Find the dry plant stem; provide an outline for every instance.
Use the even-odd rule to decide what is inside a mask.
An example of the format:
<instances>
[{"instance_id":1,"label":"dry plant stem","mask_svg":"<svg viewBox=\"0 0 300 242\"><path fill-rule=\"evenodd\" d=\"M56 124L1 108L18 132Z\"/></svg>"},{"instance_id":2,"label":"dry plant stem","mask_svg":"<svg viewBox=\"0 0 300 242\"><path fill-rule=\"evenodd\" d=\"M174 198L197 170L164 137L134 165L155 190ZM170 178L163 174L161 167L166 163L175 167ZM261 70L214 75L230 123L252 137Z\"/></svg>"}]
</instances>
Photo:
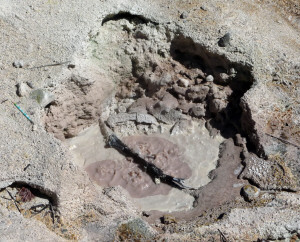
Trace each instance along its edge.
<instances>
[{"instance_id":1,"label":"dry plant stem","mask_svg":"<svg viewBox=\"0 0 300 242\"><path fill-rule=\"evenodd\" d=\"M13 200L16 207L20 213L21 213L21 212L18 206L16 201L10 192L6 189L5 189L11 198Z\"/></svg>"},{"instance_id":2,"label":"dry plant stem","mask_svg":"<svg viewBox=\"0 0 300 242\"><path fill-rule=\"evenodd\" d=\"M296 147L300 149L300 146L291 142L276 136L272 135L268 133L264 133L269 136L277 139L283 142L291 145Z\"/></svg>"},{"instance_id":3,"label":"dry plant stem","mask_svg":"<svg viewBox=\"0 0 300 242\"><path fill-rule=\"evenodd\" d=\"M111 147L114 148L125 155L134 158L135 162L144 167L146 171L151 177L155 179L156 178L160 179L161 181L170 185L177 188L184 189L193 189L188 187L183 184L184 179L178 178L173 177L164 173L161 169L157 167L153 164L147 161L142 157L138 154L132 150L126 145L111 131L110 132L108 128L100 118L99 123L99 124L101 131L106 139L107 144Z\"/></svg>"},{"instance_id":4,"label":"dry plant stem","mask_svg":"<svg viewBox=\"0 0 300 242\"><path fill-rule=\"evenodd\" d=\"M37 215L38 214L39 214L46 209L49 205L39 204L41 205L37 205L30 208L31 209L29 210L34 209L38 207L44 206L41 210L37 211L34 215L31 216L31 218Z\"/></svg>"},{"instance_id":5,"label":"dry plant stem","mask_svg":"<svg viewBox=\"0 0 300 242\"><path fill-rule=\"evenodd\" d=\"M70 63L70 61L65 61L67 62L64 62L52 64L43 65L29 68L27 69L34 69L46 67L49 67L62 65Z\"/></svg>"},{"instance_id":6,"label":"dry plant stem","mask_svg":"<svg viewBox=\"0 0 300 242\"><path fill-rule=\"evenodd\" d=\"M220 234L220 241L225 242L227 242L228 241L222 232L218 229L218 230Z\"/></svg>"},{"instance_id":7,"label":"dry plant stem","mask_svg":"<svg viewBox=\"0 0 300 242\"><path fill-rule=\"evenodd\" d=\"M51 215L53 224L54 226L55 220L53 207L51 203L49 203L50 207Z\"/></svg>"}]
</instances>

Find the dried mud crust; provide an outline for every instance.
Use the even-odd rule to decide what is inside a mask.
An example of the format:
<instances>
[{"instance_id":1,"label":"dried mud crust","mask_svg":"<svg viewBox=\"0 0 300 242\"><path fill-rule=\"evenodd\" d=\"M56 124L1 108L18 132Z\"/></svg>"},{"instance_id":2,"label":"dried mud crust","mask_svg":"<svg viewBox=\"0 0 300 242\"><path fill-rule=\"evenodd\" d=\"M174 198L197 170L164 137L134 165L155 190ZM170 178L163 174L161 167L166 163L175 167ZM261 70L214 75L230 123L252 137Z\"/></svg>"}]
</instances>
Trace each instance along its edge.
<instances>
[{"instance_id":1,"label":"dried mud crust","mask_svg":"<svg viewBox=\"0 0 300 242\"><path fill-rule=\"evenodd\" d=\"M211 222L221 214L227 212L239 202L242 206L248 206L240 196L240 187L248 182L237 178L240 172L240 165L248 150L253 151L259 150L260 141L254 138L258 136L251 115L251 110L245 105L240 105L240 99L254 82L251 72L251 67L238 63L232 63L226 57L215 54L180 33L172 32L165 27L144 20L135 16L129 18L117 18L104 22L101 30L90 37L89 50L91 54L90 58L101 66L105 72L110 74L113 82L117 84L117 88L110 98L103 105L103 101L97 94L97 89L102 83L90 83L86 88L71 78L67 89L71 91L72 97L60 100L54 106L50 106L45 119L47 130L54 133L57 138L64 139L75 136L80 130L96 122L100 115L106 119L109 126L121 137L138 134L151 134L165 130L170 133L187 132L191 120L197 121L204 120L212 136L219 131L226 140L220 150L218 167L211 173L212 181L207 185L191 193L195 197L196 201L192 210L173 214L179 220L194 221L199 217L205 217L200 223ZM149 213L147 220L152 222L164 214L157 212ZM86 80L82 75L79 80ZM218 216L214 211L221 211Z\"/></svg>"}]
</instances>

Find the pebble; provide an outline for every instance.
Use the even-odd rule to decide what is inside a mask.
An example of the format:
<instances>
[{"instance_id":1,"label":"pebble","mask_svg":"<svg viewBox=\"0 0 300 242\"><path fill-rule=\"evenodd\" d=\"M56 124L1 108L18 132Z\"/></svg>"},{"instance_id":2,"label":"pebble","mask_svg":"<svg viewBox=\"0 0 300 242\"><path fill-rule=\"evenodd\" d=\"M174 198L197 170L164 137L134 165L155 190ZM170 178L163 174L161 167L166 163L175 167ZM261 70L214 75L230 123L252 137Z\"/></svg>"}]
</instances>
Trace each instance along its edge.
<instances>
[{"instance_id":1,"label":"pebble","mask_svg":"<svg viewBox=\"0 0 300 242\"><path fill-rule=\"evenodd\" d=\"M26 83L30 88L34 88L34 84L30 81L27 81Z\"/></svg>"},{"instance_id":2,"label":"pebble","mask_svg":"<svg viewBox=\"0 0 300 242\"><path fill-rule=\"evenodd\" d=\"M247 201L251 201L258 197L260 193L260 189L252 185L245 185L242 189L241 193L245 199Z\"/></svg>"},{"instance_id":3,"label":"pebble","mask_svg":"<svg viewBox=\"0 0 300 242\"><path fill-rule=\"evenodd\" d=\"M55 100L55 98L53 94L42 89L37 89L31 93L31 97L37 101L40 105L40 106L44 108L45 107L49 104Z\"/></svg>"},{"instance_id":4,"label":"pebble","mask_svg":"<svg viewBox=\"0 0 300 242\"><path fill-rule=\"evenodd\" d=\"M200 118L205 116L206 108L205 110L205 105L203 104L197 104L193 107L192 107L191 111L193 116Z\"/></svg>"},{"instance_id":5,"label":"pebble","mask_svg":"<svg viewBox=\"0 0 300 242\"><path fill-rule=\"evenodd\" d=\"M186 102L186 100L182 100L179 105L178 108L183 112L181 113L187 114L189 111L195 104L191 102L189 103L190 102Z\"/></svg>"},{"instance_id":6,"label":"pebble","mask_svg":"<svg viewBox=\"0 0 300 242\"><path fill-rule=\"evenodd\" d=\"M125 113L127 109L126 108L125 106L121 105L118 107L118 112L121 113Z\"/></svg>"},{"instance_id":7,"label":"pebble","mask_svg":"<svg viewBox=\"0 0 300 242\"><path fill-rule=\"evenodd\" d=\"M219 39L218 44L220 47L225 47L229 45L230 43L231 38L231 34L230 33L226 33L223 37Z\"/></svg>"},{"instance_id":8,"label":"pebble","mask_svg":"<svg viewBox=\"0 0 300 242\"><path fill-rule=\"evenodd\" d=\"M205 6L201 6L200 9L204 11L208 11L208 8Z\"/></svg>"},{"instance_id":9,"label":"pebble","mask_svg":"<svg viewBox=\"0 0 300 242\"><path fill-rule=\"evenodd\" d=\"M213 82L214 81L214 77L212 75L208 75L206 78L206 81L209 82Z\"/></svg>"},{"instance_id":10,"label":"pebble","mask_svg":"<svg viewBox=\"0 0 300 242\"><path fill-rule=\"evenodd\" d=\"M36 131L37 129L37 125L34 124L32 127L32 131Z\"/></svg>"},{"instance_id":11,"label":"pebble","mask_svg":"<svg viewBox=\"0 0 300 242\"><path fill-rule=\"evenodd\" d=\"M230 79L230 76L228 74L224 73L219 73L219 75L216 81L220 84L224 85L229 83Z\"/></svg>"},{"instance_id":12,"label":"pebble","mask_svg":"<svg viewBox=\"0 0 300 242\"><path fill-rule=\"evenodd\" d=\"M18 60L13 62L13 66L16 68L23 68L24 66L24 61L22 60Z\"/></svg>"},{"instance_id":13,"label":"pebble","mask_svg":"<svg viewBox=\"0 0 300 242\"><path fill-rule=\"evenodd\" d=\"M190 99L194 101L201 102L203 102L205 99L210 89L208 86L194 86L190 88L188 93L187 96Z\"/></svg>"},{"instance_id":14,"label":"pebble","mask_svg":"<svg viewBox=\"0 0 300 242\"><path fill-rule=\"evenodd\" d=\"M185 88L174 85L173 87L173 91L179 95L179 94L184 96L185 95L187 90Z\"/></svg>"},{"instance_id":15,"label":"pebble","mask_svg":"<svg viewBox=\"0 0 300 242\"><path fill-rule=\"evenodd\" d=\"M184 78L180 78L178 81L178 85L182 87L188 87L189 85L189 80Z\"/></svg>"},{"instance_id":16,"label":"pebble","mask_svg":"<svg viewBox=\"0 0 300 242\"><path fill-rule=\"evenodd\" d=\"M27 95L30 89L28 85L26 83L20 82L22 83L18 83L17 86L17 94L19 97L23 97Z\"/></svg>"},{"instance_id":17,"label":"pebble","mask_svg":"<svg viewBox=\"0 0 300 242\"><path fill-rule=\"evenodd\" d=\"M232 75L233 75L237 73L235 69L234 68L230 68L229 72L231 76Z\"/></svg>"},{"instance_id":18,"label":"pebble","mask_svg":"<svg viewBox=\"0 0 300 242\"><path fill-rule=\"evenodd\" d=\"M177 222L176 218L170 215L165 215L162 217L162 221L164 224L168 224L177 223Z\"/></svg>"},{"instance_id":19,"label":"pebble","mask_svg":"<svg viewBox=\"0 0 300 242\"><path fill-rule=\"evenodd\" d=\"M214 99L210 102L209 106L209 110L213 113L217 113L221 111L226 108L227 104L224 100L218 99Z\"/></svg>"},{"instance_id":20,"label":"pebble","mask_svg":"<svg viewBox=\"0 0 300 242\"><path fill-rule=\"evenodd\" d=\"M181 13L180 18L182 19L186 19L188 17L188 13L185 11Z\"/></svg>"}]
</instances>

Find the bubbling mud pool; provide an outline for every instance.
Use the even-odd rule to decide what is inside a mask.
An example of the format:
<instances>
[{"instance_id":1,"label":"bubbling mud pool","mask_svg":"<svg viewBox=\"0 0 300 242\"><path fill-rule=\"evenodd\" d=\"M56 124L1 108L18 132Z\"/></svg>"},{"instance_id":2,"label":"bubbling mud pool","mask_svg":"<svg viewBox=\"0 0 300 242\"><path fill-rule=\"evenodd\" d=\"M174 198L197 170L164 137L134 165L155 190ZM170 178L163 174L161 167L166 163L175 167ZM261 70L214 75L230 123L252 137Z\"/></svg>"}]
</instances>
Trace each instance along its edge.
<instances>
[{"instance_id":1,"label":"bubbling mud pool","mask_svg":"<svg viewBox=\"0 0 300 242\"><path fill-rule=\"evenodd\" d=\"M144 211L156 210L161 211L168 212L188 210L193 207L194 198L190 195L182 191L163 183L155 184L152 178L147 174L131 160L126 158L115 150L111 148L105 148L105 143L98 125L94 125L82 131L77 137L67 140L68 145L74 156L75 163L85 169L94 182L103 187L115 186L119 185L126 189L139 208ZM205 185L211 181L208 175L211 170L215 169L218 160L219 146L223 139L219 134L212 138L204 125L194 121L192 129L180 134L171 135L167 133L147 135L139 135L129 136L122 139L128 146L143 155L150 162L152 162L166 173L175 177L185 178L185 184L191 187L198 188Z\"/></svg>"}]
</instances>

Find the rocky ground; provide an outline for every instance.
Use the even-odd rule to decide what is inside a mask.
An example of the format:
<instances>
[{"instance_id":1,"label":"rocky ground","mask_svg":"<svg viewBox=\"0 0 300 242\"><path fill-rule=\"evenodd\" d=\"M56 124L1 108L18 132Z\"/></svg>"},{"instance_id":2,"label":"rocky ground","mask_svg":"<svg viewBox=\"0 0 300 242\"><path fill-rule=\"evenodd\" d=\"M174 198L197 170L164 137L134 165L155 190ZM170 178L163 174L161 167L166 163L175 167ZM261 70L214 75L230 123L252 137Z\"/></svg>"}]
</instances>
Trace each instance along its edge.
<instances>
[{"instance_id":1,"label":"rocky ground","mask_svg":"<svg viewBox=\"0 0 300 242\"><path fill-rule=\"evenodd\" d=\"M0 109L1 113L0 160L0 238L4 241L60 241L69 240L92 241L156 240L161 241L296 241L300 239L300 111L299 106L300 84L300 5L297 0L275 1L218 1L196 1L192 0L176 1L145 0L123 1L86 1L74 0L30 1L2 0L0 8L1 43L0 72ZM154 194L165 195L166 191L153 190L157 186L138 169L127 164L122 174L115 171L115 162L123 157L104 147L104 142L92 143L92 137L103 139L101 132L83 137L79 148L87 147L85 153L92 157L88 163L86 157L77 158L75 139L91 132L89 127L97 127L100 117L127 144L166 172L195 180L195 174L205 176L205 180L192 190L184 189L179 196L192 198L192 205L184 210L176 209L169 212L156 210L146 211L137 206L136 197L144 197L149 186ZM203 142L212 142L207 151L218 158L210 164L202 163L198 166L178 160L182 148L190 149L191 158L202 160L194 145L199 143L199 151L206 153ZM187 140L179 137L191 137L202 126L212 139ZM118 173L121 181L108 182ZM29 119L20 112L19 108L28 114ZM146 179L145 189L139 185ZM102 174L109 179L103 183Z\"/></svg>"}]
</instances>

